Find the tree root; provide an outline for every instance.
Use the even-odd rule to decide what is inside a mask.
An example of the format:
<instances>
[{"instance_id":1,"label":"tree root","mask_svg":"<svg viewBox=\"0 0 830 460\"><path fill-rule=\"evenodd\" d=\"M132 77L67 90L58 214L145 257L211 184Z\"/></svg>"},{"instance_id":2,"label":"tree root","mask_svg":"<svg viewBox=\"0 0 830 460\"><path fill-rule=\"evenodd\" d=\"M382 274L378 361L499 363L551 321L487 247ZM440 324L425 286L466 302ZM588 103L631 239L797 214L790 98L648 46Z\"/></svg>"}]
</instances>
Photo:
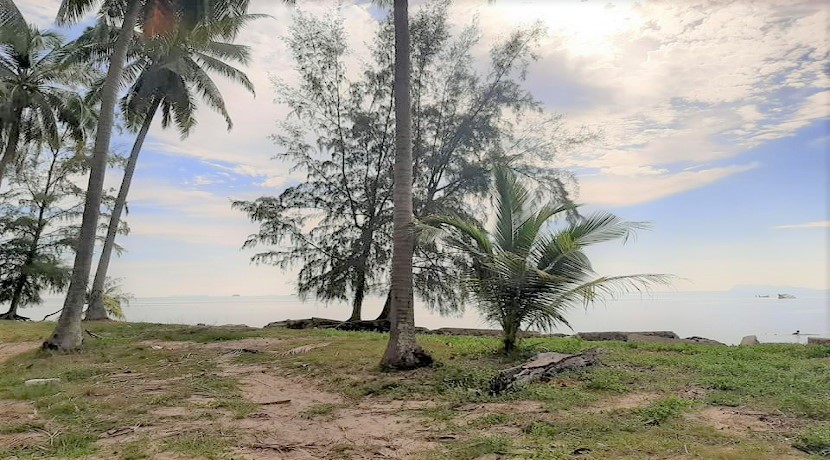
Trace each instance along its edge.
<instances>
[{"instance_id":1,"label":"tree root","mask_svg":"<svg viewBox=\"0 0 830 460\"><path fill-rule=\"evenodd\" d=\"M0 316L0 320L19 321L30 321L30 318L18 315L15 313L8 313L8 312L1 315Z\"/></svg>"},{"instance_id":2,"label":"tree root","mask_svg":"<svg viewBox=\"0 0 830 460\"><path fill-rule=\"evenodd\" d=\"M533 361L502 371L492 379L490 385L491 394L498 395L522 385L539 381L547 381L551 379L557 374L563 371L593 366L600 364L599 358L600 350L596 349L590 349L578 354L540 353Z\"/></svg>"}]
</instances>

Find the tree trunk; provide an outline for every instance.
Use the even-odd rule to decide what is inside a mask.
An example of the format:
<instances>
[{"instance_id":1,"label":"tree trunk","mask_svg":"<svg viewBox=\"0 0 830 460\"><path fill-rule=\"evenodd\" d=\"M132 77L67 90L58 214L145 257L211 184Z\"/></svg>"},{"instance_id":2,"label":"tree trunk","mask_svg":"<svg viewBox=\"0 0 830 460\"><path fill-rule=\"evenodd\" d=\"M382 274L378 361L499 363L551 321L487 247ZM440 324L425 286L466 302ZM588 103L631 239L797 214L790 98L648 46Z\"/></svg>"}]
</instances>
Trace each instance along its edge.
<instances>
[{"instance_id":1,"label":"tree trunk","mask_svg":"<svg viewBox=\"0 0 830 460\"><path fill-rule=\"evenodd\" d=\"M0 164L0 190L2 187L2 183L7 171L9 165L13 164L17 156L17 145L19 141L20 133L20 124L22 121L22 108L16 108L12 117L12 122L9 131L8 138Z\"/></svg>"},{"instance_id":2,"label":"tree trunk","mask_svg":"<svg viewBox=\"0 0 830 460\"><path fill-rule=\"evenodd\" d=\"M412 369L432 364L432 358L416 343L414 321L412 264L414 244L412 138L410 82L410 41L408 11L408 0L394 0L395 51L395 81L394 85L396 128L396 155L393 177L394 184L393 195L394 210L393 219L393 245L391 283L390 337L386 351L381 362L382 367L393 369Z\"/></svg>"},{"instance_id":3,"label":"tree trunk","mask_svg":"<svg viewBox=\"0 0 830 460\"><path fill-rule=\"evenodd\" d=\"M507 317L502 325L503 333L503 338L504 354L509 355L515 351L519 339L518 334L520 327L520 321ZM517 311L520 307L516 305L509 307L513 311Z\"/></svg>"},{"instance_id":4,"label":"tree trunk","mask_svg":"<svg viewBox=\"0 0 830 460\"><path fill-rule=\"evenodd\" d=\"M390 316L391 304L391 291L389 291L386 297L383 308L379 315L376 319L376 321L388 321Z\"/></svg>"},{"instance_id":5,"label":"tree trunk","mask_svg":"<svg viewBox=\"0 0 830 460\"><path fill-rule=\"evenodd\" d=\"M352 308L352 312L348 320L349 322L361 320L362 305L365 295L365 265L364 268L364 273L361 274L354 291L354 296Z\"/></svg>"},{"instance_id":6,"label":"tree trunk","mask_svg":"<svg viewBox=\"0 0 830 460\"><path fill-rule=\"evenodd\" d=\"M148 132L152 124L153 119L159 105L159 100L154 101L145 117L144 122L136 138L129 158L124 170L124 174L117 198L112 213L107 233L99 260L89 299L89 306L86 313L85 320L89 321L98 320L107 320L108 316L104 304L103 294L109 265L115 244L115 240L119 227L121 215L124 209L139 155Z\"/></svg>"},{"instance_id":7,"label":"tree trunk","mask_svg":"<svg viewBox=\"0 0 830 460\"><path fill-rule=\"evenodd\" d=\"M109 149L114 119L114 112L122 73L128 47L133 35L142 2L138 0L130 0L110 61L106 79L102 91L102 96L87 190L81 227L73 268L72 276L63 308L54 333L42 346L46 349L71 350L79 348L82 342L81 320L86 289L91 268Z\"/></svg>"}]
</instances>

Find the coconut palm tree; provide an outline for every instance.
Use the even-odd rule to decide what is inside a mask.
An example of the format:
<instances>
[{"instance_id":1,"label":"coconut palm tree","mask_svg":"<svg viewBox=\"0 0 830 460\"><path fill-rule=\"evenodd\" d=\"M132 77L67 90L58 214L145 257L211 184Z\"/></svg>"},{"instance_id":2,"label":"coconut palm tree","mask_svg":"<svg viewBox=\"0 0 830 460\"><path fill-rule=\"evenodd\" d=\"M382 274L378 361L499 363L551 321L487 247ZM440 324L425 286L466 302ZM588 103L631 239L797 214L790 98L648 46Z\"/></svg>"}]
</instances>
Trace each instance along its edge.
<instances>
[{"instance_id":1,"label":"coconut palm tree","mask_svg":"<svg viewBox=\"0 0 830 460\"><path fill-rule=\"evenodd\" d=\"M62 0L58 14L58 21L62 23L76 22L88 12L100 6L100 15L121 19L121 28L108 60L107 74L101 89L101 104L94 144L80 234L75 256L72 275L63 308L54 332L42 345L47 349L70 350L80 347L82 342L81 319L88 280L91 269L108 154L114 119L114 112L128 50L140 18L145 37L163 35L178 27L190 27L213 11L232 16L247 10L249 0Z\"/></svg>"},{"instance_id":2,"label":"coconut palm tree","mask_svg":"<svg viewBox=\"0 0 830 460\"><path fill-rule=\"evenodd\" d=\"M249 47L216 40L228 35L228 29L220 18L215 22L205 22L191 30L179 29L175 34L156 38L140 47L143 52L137 52L135 61L127 66L133 71L142 70L122 100L122 110L128 123L133 127L140 127L125 169L118 196L111 214L109 226L91 290L85 320L99 320L108 319L103 296L108 269L120 223L120 218L125 206L135 168L146 136L160 108L162 119L162 127L167 128L173 122L184 138L188 135L195 122L194 116L196 93L200 95L204 102L225 117L229 131L233 126L221 94L209 74L218 73L240 84L254 94L253 85L246 75L225 61L232 61L246 65L249 57ZM233 19L240 26L252 15Z\"/></svg>"},{"instance_id":3,"label":"coconut palm tree","mask_svg":"<svg viewBox=\"0 0 830 460\"><path fill-rule=\"evenodd\" d=\"M381 362L382 367L394 369L412 369L432 364L432 358L417 343L415 335L414 313L413 276L412 266L414 242L412 140L410 76L410 40L408 10L408 0L393 0L393 15L395 34L394 97L395 101L396 153L393 175L394 186L393 191L393 246L390 296L390 338Z\"/></svg>"},{"instance_id":4,"label":"coconut palm tree","mask_svg":"<svg viewBox=\"0 0 830 460\"><path fill-rule=\"evenodd\" d=\"M20 12L11 0L0 0L0 80L3 96L0 112L0 125L7 130L0 160L0 186L6 176L9 166L15 164L21 150L21 142L44 141L53 149L58 148L58 125L62 118L69 121L72 108L66 106L66 102L72 100L68 86L79 84L88 84L95 74L89 67L71 59L71 47L67 46L59 35L50 31L43 31L27 23ZM83 130L74 129L70 131L83 137Z\"/></svg>"},{"instance_id":5,"label":"coconut palm tree","mask_svg":"<svg viewBox=\"0 0 830 460\"><path fill-rule=\"evenodd\" d=\"M599 212L571 219L561 228L550 233L545 229L556 217L565 215L574 208L573 204L553 202L534 210L537 201L530 190L507 167L497 167L494 172L495 202L495 227L489 233L477 222L451 216L424 219L424 237L442 236L446 243L468 256L470 263L467 277L461 286L469 290L484 319L502 327L504 349L508 354L516 348L520 328L529 326L548 331L560 325L569 326L565 314L571 308L625 292L646 289L655 284L667 284L671 276L656 274L643 274L619 276L597 276L584 250L592 245L613 240L626 241L637 230L646 227L643 223L624 221L607 212Z\"/></svg>"}]
</instances>

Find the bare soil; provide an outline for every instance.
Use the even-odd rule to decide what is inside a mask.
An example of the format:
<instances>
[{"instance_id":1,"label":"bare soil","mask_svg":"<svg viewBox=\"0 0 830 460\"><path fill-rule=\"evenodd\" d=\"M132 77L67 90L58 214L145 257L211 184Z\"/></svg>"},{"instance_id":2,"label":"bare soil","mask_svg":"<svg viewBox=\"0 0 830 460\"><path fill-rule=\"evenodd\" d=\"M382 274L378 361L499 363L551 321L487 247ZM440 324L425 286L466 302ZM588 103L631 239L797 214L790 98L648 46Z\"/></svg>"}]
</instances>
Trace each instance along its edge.
<instances>
[{"instance_id":1,"label":"bare soil","mask_svg":"<svg viewBox=\"0 0 830 460\"><path fill-rule=\"evenodd\" d=\"M0 363L1 363L19 354L34 350L41 346L41 342L18 342L14 343L0 343Z\"/></svg>"}]
</instances>

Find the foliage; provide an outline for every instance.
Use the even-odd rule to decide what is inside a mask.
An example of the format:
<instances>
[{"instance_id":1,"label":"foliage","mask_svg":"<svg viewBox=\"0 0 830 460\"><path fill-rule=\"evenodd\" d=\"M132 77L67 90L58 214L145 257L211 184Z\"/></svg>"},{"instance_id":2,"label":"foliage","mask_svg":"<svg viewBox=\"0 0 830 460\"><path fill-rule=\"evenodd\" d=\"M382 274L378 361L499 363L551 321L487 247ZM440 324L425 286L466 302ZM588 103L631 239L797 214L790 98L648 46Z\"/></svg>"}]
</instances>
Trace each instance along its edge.
<instances>
[{"instance_id":1,"label":"foliage","mask_svg":"<svg viewBox=\"0 0 830 460\"><path fill-rule=\"evenodd\" d=\"M68 282L71 269L66 266L63 256L67 251L72 251L76 243L77 229L73 224L80 215L84 192L72 182L72 177L85 169L86 158L74 151L55 150L28 159L26 167L14 180L15 188L5 197L8 201L2 205L0 219L0 295L0 302L9 302L12 320L18 307L41 302L41 293L45 290L55 292L62 290Z\"/></svg>"},{"instance_id":2,"label":"foliage","mask_svg":"<svg viewBox=\"0 0 830 460\"><path fill-rule=\"evenodd\" d=\"M349 52L342 18L333 14L320 18L298 13L287 42L300 78L296 87L277 80L278 101L290 107L292 116L281 125L282 133L272 137L281 150L277 157L305 176L305 182L287 188L282 194L233 204L261 226L245 243L245 247L275 247L254 256L253 261L285 268L300 265L297 284L300 295L342 301L352 298L354 319L358 319L364 295L386 292L391 255L392 171L395 138L393 104L394 27L390 18L381 24L371 48L371 59L353 79L345 63ZM545 185L548 189L564 196L569 177L554 166L555 155L594 137L586 131L567 132L560 116L547 114L521 85L542 30L538 28L518 30L492 48L490 68L482 73L473 66L472 50L480 41L475 24L454 35L448 24L447 1L429 3L411 16L414 215L454 213L471 218L476 208L471 202L488 190L490 166L498 160ZM414 279L416 294L430 307L444 313L458 312L461 306L460 292L442 281L457 276L458 261L437 241L420 243L415 250Z\"/></svg>"},{"instance_id":3,"label":"foliage","mask_svg":"<svg viewBox=\"0 0 830 460\"><path fill-rule=\"evenodd\" d=\"M477 221L458 216L437 216L423 219L422 235L425 239L440 236L444 242L466 256L469 261L465 268L466 276L459 280L461 287L471 292L485 320L503 327L505 352L513 352L521 326L550 330L559 325L569 326L564 314L571 306L591 302L626 291L644 289L656 283L668 283L669 276L648 274L607 277L596 275L585 252L586 247L602 242L628 239L636 229L644 228L644 224L624 221L609 213L600 212L570 220L566 226L552 233L544 231L551 221L575 209L575 205L555 199L541 206L529 188L523 184L514 172L505 167L495 167L494 174L495 223L492 231L486 231Z\"/></svg>"},{"instance_id":4,"label":"foliage","mask_svg":"<svg viewBox=\"0 0 830 460\"><path fill-rule=\"evenodd\" d=\"M124 320L126 317L123 311L124 307L129 306L130 301L135 297L130 293L124 292L119 279L106 278L106 280L102 294L103 305L108 315L114 318ZM87 301L89 301L90 292L87 292Z\"/></svg>"},{"instance_id":5,"label":"foliage","mask_svg":"<svg viewBox=\"0 0 830 460\"><path fill-rule=\"evenodd\" d=\"M3 96L0 106L0 130L5 130L3 155L0 165L0 181L8 172L7 167L16 165L21 147L36 143L32 150L39 151L42 144L47 144L52 150L61 148L62 126L66 128L66 133L77 143L83 143L88 133L82 119L78 119L76 88L90 83L96 75L92 68L76 58L71 45L67 45L59 34L52 31L43 31L26 22L12 1L4 0L0 2L0 86Z\"/></svg>"}]
</instances>

